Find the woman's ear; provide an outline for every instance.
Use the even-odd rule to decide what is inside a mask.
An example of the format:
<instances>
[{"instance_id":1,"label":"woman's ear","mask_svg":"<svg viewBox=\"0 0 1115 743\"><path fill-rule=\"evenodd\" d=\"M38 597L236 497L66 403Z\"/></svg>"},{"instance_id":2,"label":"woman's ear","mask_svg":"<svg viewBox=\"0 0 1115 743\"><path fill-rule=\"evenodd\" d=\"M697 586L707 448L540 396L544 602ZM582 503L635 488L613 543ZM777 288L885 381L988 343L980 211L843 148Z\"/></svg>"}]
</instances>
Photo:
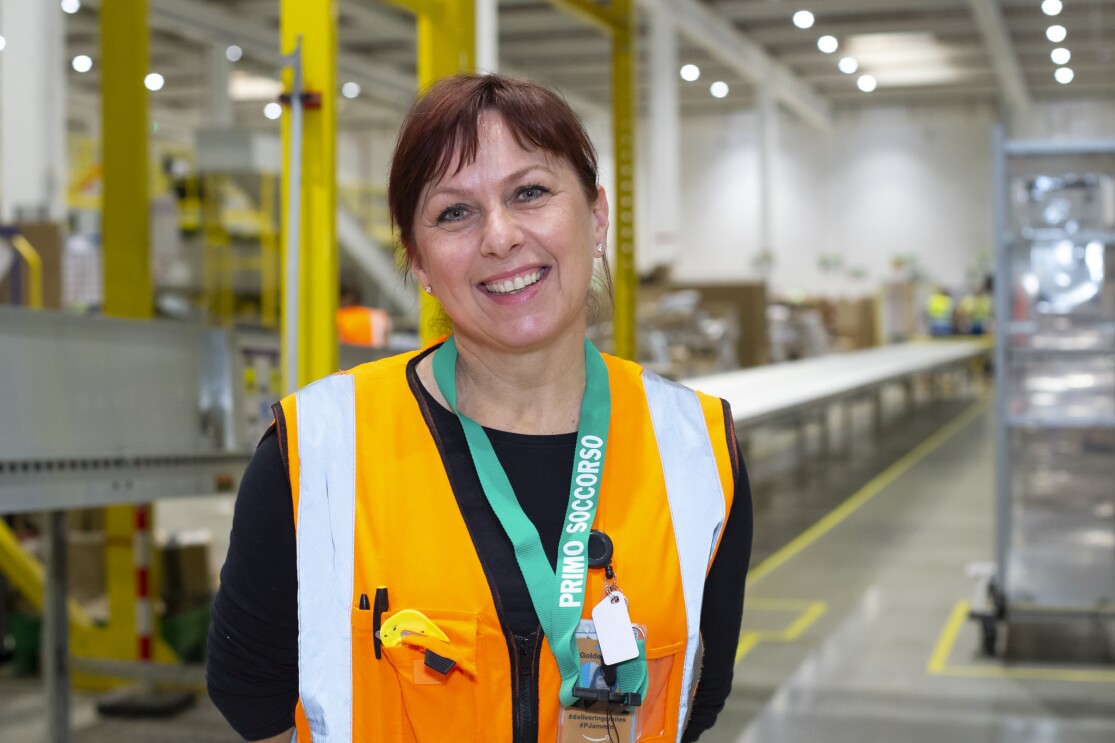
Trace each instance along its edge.
<instances>
[{"instance_id":1,"label":"woman's ear","mask_svg":"<svg viewBox=\"0 0 1115 743\"><path fill-rule=\"evenodd\" d=\"M609 204L605 189L599 183L597 186L597 196L595 201L592 206L594 222L594 243L607 244L607 235L610 222L609 217Z\"/></svg>"}]
</instances>

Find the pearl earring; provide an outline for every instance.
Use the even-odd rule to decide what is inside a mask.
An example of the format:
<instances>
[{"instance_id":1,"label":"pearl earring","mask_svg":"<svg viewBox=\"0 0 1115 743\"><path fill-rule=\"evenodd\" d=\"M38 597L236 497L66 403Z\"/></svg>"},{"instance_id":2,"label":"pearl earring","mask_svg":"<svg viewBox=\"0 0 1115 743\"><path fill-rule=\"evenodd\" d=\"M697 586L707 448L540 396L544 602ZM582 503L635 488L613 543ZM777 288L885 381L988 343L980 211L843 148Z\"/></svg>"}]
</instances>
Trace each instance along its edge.
<instances>
[{"instance_id":1,"label":"pearl earring","mask_svg":"<svg viewBox=\"0 0 1115 743\"><path fill-rule=\"evenodd\" d=\"M432 295L432 286L428 284L423 287L425 292L429 295L433 296Z\"/></svg>"},{"instance_id":2,"label":"pearl earring","mask_svg":"<svg viewBox=\"0 0 1115 743\"><path fill-rule=\"evenodd\" d=\"M597 255L603 255L604 251L604 245L601 243L597 243L595 247L595 251Z\"/></svg>"}]
</instances>

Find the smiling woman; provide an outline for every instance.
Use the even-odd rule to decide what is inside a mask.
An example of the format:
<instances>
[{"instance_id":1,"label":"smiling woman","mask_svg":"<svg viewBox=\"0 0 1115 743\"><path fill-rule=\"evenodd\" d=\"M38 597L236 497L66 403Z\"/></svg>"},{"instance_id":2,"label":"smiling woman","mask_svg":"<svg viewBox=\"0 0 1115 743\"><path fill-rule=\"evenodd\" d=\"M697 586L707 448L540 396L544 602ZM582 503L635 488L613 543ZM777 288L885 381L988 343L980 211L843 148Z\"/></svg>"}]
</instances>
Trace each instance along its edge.
<instances>
[{"instance_id":1,"label":"smiling woman","mask_svg":"<svg viewBox=\"0 0 1115 743\"><path fill-rule=\"evenodd\" d=\"M609 203L597 180L595 152L579 120L557 94L542 86L499 76L466 75L441 80L414 105L399 136L387 194L411 273L444 307L453 334L421 351L372 363L319 381L276 405L275 422L243 480L210 636L209 693L245 737L286 736L296 724L297 740L558 741L612 729L606 740L692 740L713 724L730 689L751 538L750 491L726 403L665 381L632 363L600 353L585 337L594 268L603 267ZM380 626L400 627L401 616L416 622L386 637L376 633ZM611 545L602 557L592 545Z\"/></svg>"}]
</instances>

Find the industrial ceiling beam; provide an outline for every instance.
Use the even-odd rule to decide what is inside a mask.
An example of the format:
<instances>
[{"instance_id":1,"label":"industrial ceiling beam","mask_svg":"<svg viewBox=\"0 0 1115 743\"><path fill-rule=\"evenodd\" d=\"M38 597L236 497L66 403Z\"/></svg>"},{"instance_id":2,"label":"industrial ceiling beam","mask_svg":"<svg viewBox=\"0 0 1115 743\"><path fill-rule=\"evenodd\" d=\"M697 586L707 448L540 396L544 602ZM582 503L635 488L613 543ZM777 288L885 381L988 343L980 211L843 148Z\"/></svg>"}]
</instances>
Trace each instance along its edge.
<instances>
[{"instance_id":1,"label":"industrial ceiling beam","mask_svg":"<svg viewBox=\"0 0 1115 743\"><path fill-rule=\"evenodd\" d=\"M273 67L277 71L280 65L279 34L274 30L248 22L243 15L228 11L217 5L189 0L149 0L149 22L152 30L165 31L206 46L216 43L238 44L245 54ZM365 92L379 99L403 108L407 107L413 98L416 85L414 77L385 67L374 65L350 57L338 59L337 73L339 77L359 83ZM84 0L83 5L98 11L104 0Z\"/></svg>"},{"instance_id":2,"label":"industrial ceiling beam","mask_svg":"<svg viewBox=\"0 0 1115 743\"><path fill-rule=\"evenodd\" d=\"M758 86L769 86L776 99L811 125L823 131L831 129L830 106L811 87L784 65L776 61L758 44L734 28L732 23L717 14L700 0L673 0L678 31L692 43L701 47L717 60ZM641 6L655 12L661 0L639 0Z\"/></svg>"},{"instance_id":3,"label":"industrial ceiling beam","mask_svg":"<svg viewBox=\"0 0 1115 743\"><path fill-rule=\"evenodd\" d=\"M973 17L986 45L1004 97L1012 110L1017 114L1025 113L1033 106L1021 67L1012 45L1009 32L999 4L988 0L967 0Z\"/></svg>"}]
</instances>

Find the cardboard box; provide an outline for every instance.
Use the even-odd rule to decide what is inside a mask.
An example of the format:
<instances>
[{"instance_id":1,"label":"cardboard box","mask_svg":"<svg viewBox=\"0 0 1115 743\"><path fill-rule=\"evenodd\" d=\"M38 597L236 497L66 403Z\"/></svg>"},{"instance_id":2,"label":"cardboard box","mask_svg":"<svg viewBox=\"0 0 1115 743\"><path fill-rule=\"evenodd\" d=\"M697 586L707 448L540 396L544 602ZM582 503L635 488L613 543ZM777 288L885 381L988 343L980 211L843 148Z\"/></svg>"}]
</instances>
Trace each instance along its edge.
<instances>
[{"instance_id":1,"label":"cardboard box","mask_svg":"<svg viewBox=\"0 0 1115 743\"><path fill-rule=\"evenodd\" d=\"M733 307L737 319L739 334L737 342L736 355L741 369L769 363L769 341L767 319L767 288L765 282L740 282L731 284L674 283L671 289L695 289L701 294L703 304Z\"/></svg>"}]
</instances>

